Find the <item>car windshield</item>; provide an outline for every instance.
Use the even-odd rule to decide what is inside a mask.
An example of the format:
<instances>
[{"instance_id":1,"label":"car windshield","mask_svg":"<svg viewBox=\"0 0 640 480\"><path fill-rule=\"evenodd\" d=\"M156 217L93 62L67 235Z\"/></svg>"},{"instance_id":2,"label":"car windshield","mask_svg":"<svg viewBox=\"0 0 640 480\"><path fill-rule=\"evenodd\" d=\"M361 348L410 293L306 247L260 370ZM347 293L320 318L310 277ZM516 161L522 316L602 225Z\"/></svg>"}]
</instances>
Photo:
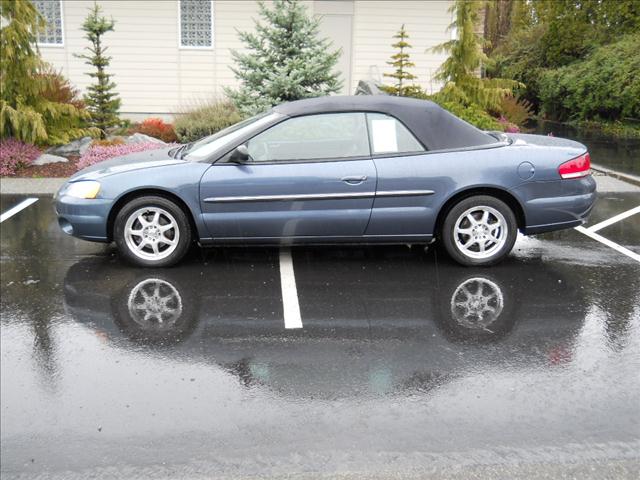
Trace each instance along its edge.
<instances>
[{"instance_id":1,"label":"car windshield","mask_svg":"<svg viewBox=\"0 0 640 480\"><path fill-rule=\"evenodd\" d=\"M195 143L188 145L183 153L182 157L191 161L198 161L206 158L212 153L239 138L240 138L253 128L268 124L282 115L272 112L267 112L252 117L228 127L212 135L203 138Z\"/></svg>"}]
</instances>

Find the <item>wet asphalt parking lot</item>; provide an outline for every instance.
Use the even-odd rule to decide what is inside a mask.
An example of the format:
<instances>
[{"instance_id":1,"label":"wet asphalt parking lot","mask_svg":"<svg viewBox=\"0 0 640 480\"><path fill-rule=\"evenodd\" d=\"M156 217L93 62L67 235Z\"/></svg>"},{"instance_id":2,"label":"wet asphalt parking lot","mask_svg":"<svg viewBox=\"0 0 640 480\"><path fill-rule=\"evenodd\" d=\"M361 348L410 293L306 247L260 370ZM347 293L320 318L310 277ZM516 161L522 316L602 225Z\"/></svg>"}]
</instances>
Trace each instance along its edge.
<instances>
[{"instance_id":1,"label":"wet asphalt parking lot","mask_svg":"<svg viewBox=\"0 0 640 480\"><path fill-rule=\"evenodd\" d=\"M113 247L79 241L64 235L56 225L50 196L42 197L1 223L1 478L435 478L638 478L640 459L640 261L640 213L602 224L640 205L640 193L602 193L587 228L600 224L597 234L624 248L618 249L574 230L520 239L508 261L486 270L456 266L439 248L421 249L398 246L273 249L239 248L194 249L183 264L172 269L146 270L123 265ZM5 214L27 197L5 195L0 198L0 210Z\"/></svg>"}]
</instances>

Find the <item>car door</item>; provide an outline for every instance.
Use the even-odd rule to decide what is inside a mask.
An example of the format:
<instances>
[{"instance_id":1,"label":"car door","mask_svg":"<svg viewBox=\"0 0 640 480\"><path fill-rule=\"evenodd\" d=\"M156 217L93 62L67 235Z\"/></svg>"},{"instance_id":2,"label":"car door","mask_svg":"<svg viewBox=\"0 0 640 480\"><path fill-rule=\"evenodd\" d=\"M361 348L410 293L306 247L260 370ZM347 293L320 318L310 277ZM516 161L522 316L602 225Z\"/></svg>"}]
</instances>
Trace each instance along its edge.
<instances>
[{"instance_id":1,"label":"car door","mask_svg":"<svg viewBox=\"0 0 640 480\"><path fill-rule=\"evenodd\" d=\"M203 218L214 239L262 239L330 237L358 237L363 235L370 217L376 186L376 169L370 154L365 115L357 112L312 115L289 118L250 139L246 144L250 160L239 164L218 161L208 169L201 180L200 192Z\"/></svg>"},{"instance_id":2,"label":"car door","mask_svg":"<svg viewBox=\"0 0 640 480\"><path fill-rule=\"evenodd\" d=\"M395 118L381 113L366 113L372 153L378 175L377 189L370 222L366 231L367 236L427 236L432 234L432 226L438 212L437 208L438 194L444 193L443 182L450 181L442 176L443 163L433 156L425 158L426 150L408 128Z\"/></svg>"}]
</instances>

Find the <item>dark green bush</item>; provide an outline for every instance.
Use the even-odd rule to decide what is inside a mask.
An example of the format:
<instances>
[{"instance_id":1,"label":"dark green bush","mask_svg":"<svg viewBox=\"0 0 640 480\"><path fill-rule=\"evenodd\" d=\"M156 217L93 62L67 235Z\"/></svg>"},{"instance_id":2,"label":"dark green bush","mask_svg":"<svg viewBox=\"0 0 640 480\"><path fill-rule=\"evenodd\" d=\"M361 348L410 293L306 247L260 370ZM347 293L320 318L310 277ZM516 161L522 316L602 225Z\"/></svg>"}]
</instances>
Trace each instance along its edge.
<instances>
[{"instance_id":1,"label":"dark green bush","mask_svg":"<svg viewBox=\"0 0 640 480\"><path fill-rule=\"evenodd\" d=\"M432 95L427 94L425 91L416 86L410 92L409 97L432 101L467 122L482 130L503 131L505 128L498 120L476 104L465 103L461 97L457 97L454 92L446 92L444 89Z\"/></svg>"},{"instance_id":2,"label":"dark green bush","mask_svg":"<svg viewBox=\"0 0 640 480\"><path fill-rule=\"evenodd\" d=\"M539 80L544 63L544 49L540 46L547 27L543 25L537 25L530 28L522 30L510 37L509 42L494 50L491 61L487 66L487 72L490 77L501 77L514 79L524 84L527 88L516 88L515 92L518 97L531 102L536 108L539 102L538 87Z\"/></svg>"},{"instance_id":3,"label":"dark green bush","mask_svg":"<svg viewBox=\"0 0 640 480\"><path fill-rule=\"evenodd\" d=\"M482 130L499 131L503 131L504 127L493 117L478 106L473 104L466 106L462 104L453 102L440 102L433 100L442 107L467 122Z\"/></svg>"},{"instance_id":4,"label":"dark green bush","mask_svg":"<svg viewBox=\"0 0 640 480\"><path fill-rule=\"evenodd\" d=\"M174 128L179 141L183 143L194 141L223 129L240 121L242 117L231 101L216 101L201 106L189 112L180 115L175 121Z\"/></svg>"},{"instance_id":5,"label":"dark green bush","mask_svg":"<svg viewBox=\"0 0 640 480\"><path fill-rule=\"evenodd\" d=\"M614 43L598 48L584 60L558 69L544 71L539 81L541 106L544 114L558 120L576 119L580 120L597 118L606 119L618 119L627 117L640 118L640 34L629 35Z\"/></svg>"}]
</instances>

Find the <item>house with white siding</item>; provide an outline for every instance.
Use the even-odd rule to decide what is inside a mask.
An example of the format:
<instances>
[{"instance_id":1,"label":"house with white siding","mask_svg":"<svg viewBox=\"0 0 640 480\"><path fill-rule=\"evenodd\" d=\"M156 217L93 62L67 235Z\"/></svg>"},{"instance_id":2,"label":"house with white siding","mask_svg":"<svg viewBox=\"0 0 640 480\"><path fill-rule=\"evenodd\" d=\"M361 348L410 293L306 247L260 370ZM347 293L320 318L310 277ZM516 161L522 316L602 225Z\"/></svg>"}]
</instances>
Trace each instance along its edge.
<instances>
[{"instance_id":1,"label":"house with white siding","mask_svg":"<svg viewBox=\"0 0 640 480\"><path fill-rule=\"evenodd\" d=\"M236 32L252 30L258 15L258 6L254 0L97 0L105 15L116 20L115 31L104 35L112 59L109 72L113 74L122 103L121 116L135 120L151 116L169 117L196 104L223 96L223 88L238 85L230 68L232 64L231 50L244 48ZM386 81L382 74L393 70L386 62L393 53L393 36L403 23L410 35L411 56L416 65L413 71L418 77L417 83L431 92L441 87L433 78L445 55L432 53L429 48L452 38L447 28L453 19L449 10L452 0L305 0L309 13L321 17L321 36L330 38L335 48L341 48L341 56L337 67L344 81L343 94L352 94L360 80ZM38 45L42 55L82 90L91 82L85 73L91 68L73 54L81 53L87 42L80 27L95 0L32 0L47 21L47 29L39 34Z\"/></svg>"}]
</instances>

